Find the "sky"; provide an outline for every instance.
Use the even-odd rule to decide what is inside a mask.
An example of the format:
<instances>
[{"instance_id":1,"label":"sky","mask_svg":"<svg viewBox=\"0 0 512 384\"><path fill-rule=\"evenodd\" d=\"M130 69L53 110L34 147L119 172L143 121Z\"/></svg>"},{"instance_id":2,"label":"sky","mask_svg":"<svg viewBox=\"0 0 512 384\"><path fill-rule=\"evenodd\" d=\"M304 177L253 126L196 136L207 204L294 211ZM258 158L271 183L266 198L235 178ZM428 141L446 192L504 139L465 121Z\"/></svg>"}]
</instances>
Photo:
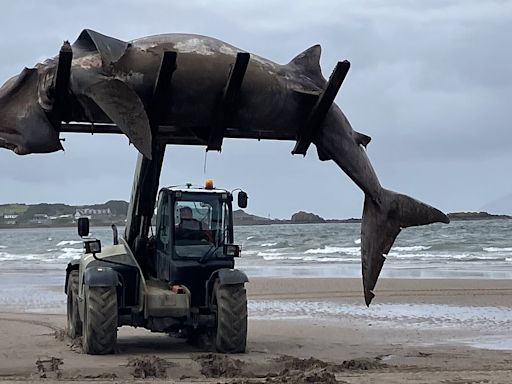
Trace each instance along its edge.
<instances>
[{"instance_id":1,"label":"sky","mask_svg":"<svg viewBox=\"0 0 512 384\"><path fill-rule=\"evenodd\" d=\"M326 79L339 60L350 60L351 68L336 100L355 129L373 137L366 151L384 187L410 195L446 211L473 211L488 207L498 213L512 213L512 137L511 120L512 80L510 38L512 34L512 1L418 0L232 1L179 0L111 1L11 1L0 13L0 84L22 70L57 54L64 40L75 41L82 29L87 28L124 40L162 33L193 33L211 36L284 65L302 51L314 44L322 45L321 68ZM214 178L216 186L228 189L242 188L249 193L249 212L267 217L286 218L298 210L313 212L327 218L361 217L363 192L332 162L320 162L312 145L306 157L290 155L295 143L225 139L222 153L209 152L205 159L205 147L168 146L160 186L190 183L201 184L207 178ZM123 136L63 134L65 152L42 155L19 156L0 148L0 203L63 202L73 204L99 203L112 199L129 200L137 152Z\"/></svg>"}]
</instances>

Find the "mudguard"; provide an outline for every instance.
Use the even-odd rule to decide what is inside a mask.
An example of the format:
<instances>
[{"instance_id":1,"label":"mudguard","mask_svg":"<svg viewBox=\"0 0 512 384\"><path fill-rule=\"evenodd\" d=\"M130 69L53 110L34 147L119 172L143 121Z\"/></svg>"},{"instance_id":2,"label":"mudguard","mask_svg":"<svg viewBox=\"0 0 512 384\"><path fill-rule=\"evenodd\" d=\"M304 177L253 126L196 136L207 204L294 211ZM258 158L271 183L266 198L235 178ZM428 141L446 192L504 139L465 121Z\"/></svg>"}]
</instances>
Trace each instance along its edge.
<instances>
[{"instance_id":1,"label":"mudguard","mask_svg":"<svg viewBox=\"0 0 512 384\"><path fill-rule=\"evenodd\" d=\"M70 272L74 270L79 270L80 260L76 259L78 260L73 260L70 262L68 264L66 268L66 275L64 289L64 293L67 294L67 288L69 277Z\"/></svg>"},{"instance_id":2,"label":"mudguard","mask_svg":"<svg viewBox=\"0 0 512 384\"><path fill-rule=\"evenodd\" d=\"M118 273L110 267L98 266L93 266L86 269L84 275L84 285L91 287L113 287L118 286L120 282Z\"/></svg>"},{"instance_id":3,"label":"mudguard","mask_svg":"<svg viewBox=\"0 0 512 384\"><path fill-rule=\"evenodd\" d=\"M214 271L206 283L206 291L205 304L207 307L210 303L210 300L212 296L212 291L214 286L214 282L218 279L220 285L232 285L243 284L250 281L247 276L244 272L237 269L232 269L225 268Z\"/></svg>"},{"instance_id":4,"label":"mudguard","mask_svg":"<svg viewBox=\"0 0 512 384\"><path fill-rule=\"evenodd\" d=\"M219 281L220 285L228 285L243 284L250 281L247 276L244 272L236 269L221 269L217 271L211 276L215 279L215 274L217 274Z\"/></svg>"}]
</instances>

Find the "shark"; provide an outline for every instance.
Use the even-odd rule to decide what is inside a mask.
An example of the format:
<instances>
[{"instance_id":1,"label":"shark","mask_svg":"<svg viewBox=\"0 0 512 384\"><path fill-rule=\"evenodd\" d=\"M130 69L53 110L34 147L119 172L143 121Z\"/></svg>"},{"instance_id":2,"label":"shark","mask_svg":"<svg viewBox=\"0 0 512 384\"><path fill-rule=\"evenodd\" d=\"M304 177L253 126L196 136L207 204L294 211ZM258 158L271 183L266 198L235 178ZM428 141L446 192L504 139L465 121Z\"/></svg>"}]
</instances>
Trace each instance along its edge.
<instances>
[{"instance_id":1,"label":"shark","mask_svg":"<svg viewBox=\"0 0 512 384\"><path fill-rule=\"evenodd\" d=\"M186 145L209 145L214 127L222 126L221 137L272 140L297 140L305 121L311 118L311 111L325 92L328 82L322 74L320 66L321 46L315 44L285 64L279 64L211 37L189 34L164 34L140 38L126 42L86 28L73 44L65 42L61 51L69 53L70 60L66 76L62 77L58 55L30 68L24 68L20 74L8 80L0 89L0 146L21 155L59 151L63 149L60 137L62 132L107 133L123 133L144 157L151 159L155 145L179 144ZM364 298L366 305L370 305L381 270L394 241L403 228L440 222L449 224L449 219L442 211L408 196L383 188L366 153L371 137L353 129L347 118L335 102L326 106L310 139L321 161L334 161L365 194L361 227L361 255ZM155 87L161 75L163 59L170 52L174 53L170 77L166 83L168 95L155 100ZM237 63L236 58L242 54L246 59L243 74L227 108L222 102ZM72 122L74 129L65 128ZM160 106L155 114L155 104Z\"/></svg>"}]
</instances>

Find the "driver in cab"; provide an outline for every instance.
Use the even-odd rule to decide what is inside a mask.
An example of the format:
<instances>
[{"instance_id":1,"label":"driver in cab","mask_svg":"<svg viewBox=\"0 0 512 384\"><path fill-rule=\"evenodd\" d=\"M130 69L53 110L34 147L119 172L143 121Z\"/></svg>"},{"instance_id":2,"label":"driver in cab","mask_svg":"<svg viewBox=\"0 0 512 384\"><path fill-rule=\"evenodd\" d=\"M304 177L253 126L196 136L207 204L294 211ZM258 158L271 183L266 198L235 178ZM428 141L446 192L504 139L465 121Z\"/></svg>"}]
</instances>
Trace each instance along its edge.
<instances>
[{"instance_id":1,"label":"driver in cab","mask_svg":"<svg viewBox=\"0 0 512 384\"><path fill-rule=\"evenodd\" d=\"M212 235L208 228L204 228L204 223L194 218L193 217L193 213L191 207L183 207L179 209L180 216L180 220L179 224L175 228L175 235L177 240L205 240L211 242L212 240Z\"/></svg>"}]
</instances>

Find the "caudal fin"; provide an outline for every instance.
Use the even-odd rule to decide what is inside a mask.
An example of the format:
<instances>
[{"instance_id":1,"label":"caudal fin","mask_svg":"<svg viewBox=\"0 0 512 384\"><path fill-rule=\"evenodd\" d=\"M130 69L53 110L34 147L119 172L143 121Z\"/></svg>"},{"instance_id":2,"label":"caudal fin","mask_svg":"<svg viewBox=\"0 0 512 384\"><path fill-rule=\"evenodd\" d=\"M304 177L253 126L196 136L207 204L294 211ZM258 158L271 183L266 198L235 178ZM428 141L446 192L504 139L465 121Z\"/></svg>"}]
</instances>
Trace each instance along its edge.
<instances>
[{"instance_id":1,"label":"caudal fin","mask_svg":"<svg viewBox=\"0 0 512 384\"><path fill-rule=\"evenodd\" d=\"M373 291L385 260L384 255L387 255L402 228L424 225L437 222L449 223L449 218L439 210L410 197L383 189L377 202L365 195L361 232L361 250L363 281L364 292L366 305L369 305L374 296Z\"/></svg>"}]
</instances>

